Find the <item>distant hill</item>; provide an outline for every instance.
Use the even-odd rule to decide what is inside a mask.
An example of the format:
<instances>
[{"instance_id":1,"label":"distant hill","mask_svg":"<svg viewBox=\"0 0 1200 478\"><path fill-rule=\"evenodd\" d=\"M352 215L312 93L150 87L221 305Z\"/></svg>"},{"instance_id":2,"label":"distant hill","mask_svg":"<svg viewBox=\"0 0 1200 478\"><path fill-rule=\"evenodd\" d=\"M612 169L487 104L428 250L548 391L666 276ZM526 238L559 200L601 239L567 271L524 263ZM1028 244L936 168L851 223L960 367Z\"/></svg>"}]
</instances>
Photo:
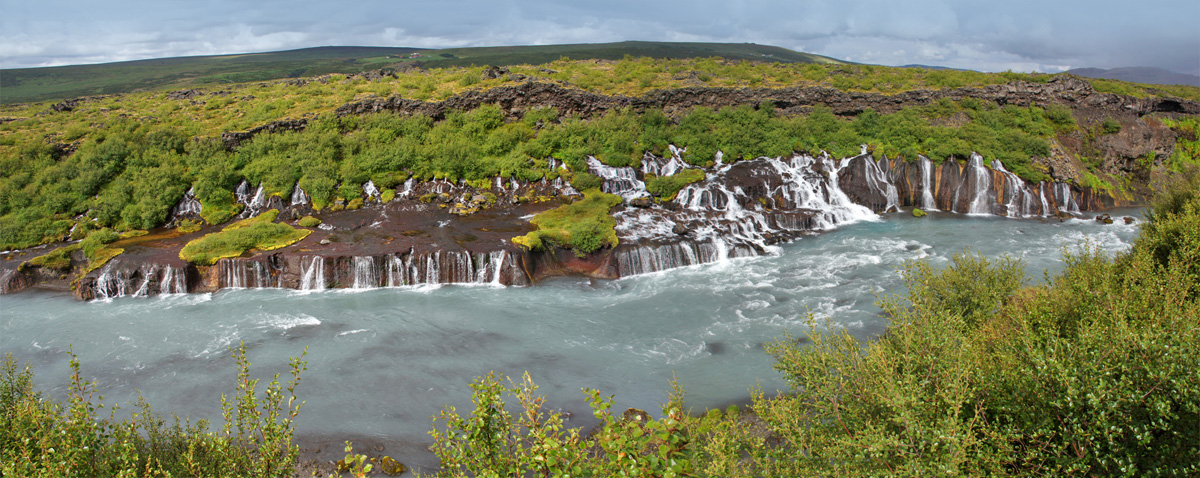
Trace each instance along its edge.
<instances>
[{"instance_id":1,"label":"distant hill","mask_svg":"<svg viewBox=\"0 0 1200 478\"><path fill-rule=\"evenodd\" d=\"M1159 68L1149 67L1127 67L1123 68L1106 69L1092 68L1079 68L1068 70L1068 73L1090 78L1112 79L1147 84L1200 86L1200 76L1179 73Z\"/></svg>"},{"instance_id":2,"label":"distant hill","mask_svg":"<svg viewBox=\"0 0 1200 478\"><path fill-rule=\"evenodd\" d=\"M355 73L367 70L416 64L426 68L450 66L540 64L566 57L573 59L619 59L625 56L664 58L722 57L726 59L810 63L844 63L832 58L799 52L779 47L746 43L693 43L628 41L613 43L432 49L396 47L319 47L277 52L153 59L101 64L0 70L0 103L8 104L157 89L176 88L313 76L331 73Z\"/></svg>"}]
</instances>

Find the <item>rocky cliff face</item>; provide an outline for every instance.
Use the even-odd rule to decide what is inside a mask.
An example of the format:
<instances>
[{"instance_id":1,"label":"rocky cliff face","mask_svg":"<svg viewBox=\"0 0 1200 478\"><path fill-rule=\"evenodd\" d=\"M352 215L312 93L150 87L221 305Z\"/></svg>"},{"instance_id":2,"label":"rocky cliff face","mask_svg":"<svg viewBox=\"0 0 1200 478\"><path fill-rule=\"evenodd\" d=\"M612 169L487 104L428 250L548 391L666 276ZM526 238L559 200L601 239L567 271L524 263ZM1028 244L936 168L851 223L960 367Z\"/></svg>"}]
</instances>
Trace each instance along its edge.
<instances>
[{"instance_id":1,"label":"rocky cliff face","mask_svg":"<svg viewBox=\"0 0 1200 478\"><path fill-rule=\"evenodd\" d=\"M511 238L532 230L527 217L579 194L562 180L528 182L496 179L486 189L440 181L406 183L394 200L384 204L367 184L363 209L321 213L324 224L303 241L283 249L222 260L202 268L179 260L178 249L207 230L185 235L168 230L121 245L127 252L79 280L73 289L77 298L89 299L191 292L209 292L226 288L282 288L306 290L416 286L440 284L527 285L558 274L615 278L740 257L773 253L780 242L914 207L973 215L996 215L1036 219L1052 218L1105 208L1115 204L1088 190L1058 182L1028 183L1006 170L998 161L986 165L980 156L934 164L926 158L905 162L863 155L841 159L800 155L716 164L704 170L705 179L682 188L673 200L653 200L643 181L646 174L669 176L694 168L676 156L660 157L646 154L639 169L610 167L592 159L589 171L604 180L602 189L625 199L612 210L620 244L582 257L564 249L529 251L511 244ZM36 267L23 271L0 268L0 284L6 293L38 284L67 287ZM283 208L282 218L312 213L303 190L296 189L288 202L276 197L274 206ZM486 192L496 197L495 203L470 216L452 215L460 203ZM239 196L248 211L262 211L255 203L271 203L247 185ZM196 214L186 196L175 213Z\"/></svg>"}]
</instances>

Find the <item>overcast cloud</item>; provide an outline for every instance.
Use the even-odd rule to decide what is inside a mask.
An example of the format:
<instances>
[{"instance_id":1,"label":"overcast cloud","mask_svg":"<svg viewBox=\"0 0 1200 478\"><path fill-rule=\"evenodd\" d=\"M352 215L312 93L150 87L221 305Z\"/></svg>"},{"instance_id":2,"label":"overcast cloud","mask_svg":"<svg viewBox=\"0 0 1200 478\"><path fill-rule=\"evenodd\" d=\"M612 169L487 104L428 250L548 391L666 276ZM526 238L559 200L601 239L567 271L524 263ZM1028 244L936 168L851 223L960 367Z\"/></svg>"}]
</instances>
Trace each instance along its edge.
<instances>
[{"instance_id":1,"label":"overcast cloud","mask_svg":"<svg viewBox=\"0 0 1200 478\"><path fill-rule=\"evenodd\" d=\"M228 0L192 1L0 0L0 67L11 68L106 62L163 57L273 51L326 45L363 46L448 47L607 42L630 40L744 42L767 44L859 62L890 65L921 64L991 71L1056 71L1077 67L1153 66L1200 76L1200 1L1066 1L1044 0L972 1L926 0L759 1L745 0L656 2L638 1L459 0L414 2L370 0L359 3L261 0L254 2Z\"/></svg>"}]
</instances>

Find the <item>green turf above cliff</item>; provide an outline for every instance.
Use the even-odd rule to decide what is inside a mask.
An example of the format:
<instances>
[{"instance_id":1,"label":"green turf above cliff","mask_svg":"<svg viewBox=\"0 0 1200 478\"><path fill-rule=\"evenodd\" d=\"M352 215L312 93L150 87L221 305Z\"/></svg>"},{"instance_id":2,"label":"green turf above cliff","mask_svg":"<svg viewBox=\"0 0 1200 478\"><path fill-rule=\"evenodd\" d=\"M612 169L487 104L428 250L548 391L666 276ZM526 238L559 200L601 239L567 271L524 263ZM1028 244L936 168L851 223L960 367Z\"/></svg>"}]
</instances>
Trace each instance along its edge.
<instances>
[{"instance_id":1,"label":"green turf above cliff","mask_svg":"<svg viewBox=\"0 0 1200 478\"><path fill-rule=\"evenodd\" d=\"M562 58L618 60L626 56L660 58L690 58L719 57L731 60L748 60L793 63L844 63L835 59L771 46L748 43L686 43L629 41L613 43L430 49L399 47L321 47L275 52L154 59L101 64L0 70L0 103L7 104L172 88L177 89L193 87L315 76L333 73L351 74L369 70L414 67L433 68L498 65L543 64Z\"/></svg>"}]
</instances>

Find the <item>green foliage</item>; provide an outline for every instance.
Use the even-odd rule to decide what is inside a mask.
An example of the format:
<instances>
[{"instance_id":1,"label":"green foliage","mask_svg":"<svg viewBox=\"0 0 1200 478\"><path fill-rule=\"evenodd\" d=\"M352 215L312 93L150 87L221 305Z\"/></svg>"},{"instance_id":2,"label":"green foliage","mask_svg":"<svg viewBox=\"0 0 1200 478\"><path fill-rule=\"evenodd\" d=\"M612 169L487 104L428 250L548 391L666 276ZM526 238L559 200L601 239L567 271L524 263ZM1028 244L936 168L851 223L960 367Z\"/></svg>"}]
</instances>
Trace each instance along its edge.
<instances>
[{"instance_id":1,"label":"green foliage","mask_svg":"<svg viewBox=\"0 0 1200 478\"><path fill-rule=\"evenodd\" d=\"M305 366L302 356L291 359L291 380L285 385L279 384L277 374L260 396L256 390L258 380L250 379L244 344L232 350L239 369L235 403L222 399L225 423L221 431L210 431L206 420L194 422L175 417L172 425L139 398L129 418L117 419L118 407L114 406L107 418L98 412L105 406L96 394L96 383L85 381L79 361L73 355L70 364L72 372L65 403L46 398L33 386L33 370L28 366L20 367L10 352L0 367L0 473L4 476L52 477L63 476L126 477L211 476L291 476L295 471L299 447L292 443L294 421L302 404L296 401L295 390Z\"/></svg>"},{"instance_id":2,"label":"green foliage","mask_svg":"<svg viewBox=\"0 0 1200 478\"><path fill-rule=\"evenodd\" d=\"M1117 121L1110 118L1106 118L1101 125L1101 132L1106 135L1119 133L1121 129L1121 124Z\"/></svg>"},{"instance_id":3,"label":"green foliage","mask_svg":"<svg viewBox=\"0 0 1200 478\"><path fill-rule=\"evenodd\" d=\"M294 228L285 224L273 222L278 214L278 210L271 209L254 218L243 220L225 227L221 232L208 234L185 245L180 252L180 258L200 265L211 265L221 258L236 257L251 249L263 251L277 249L297 242L311 234L310 230Z\"/></svg>"},{"instance_id":4,"label":"green foliage","mask_svg":"<svg viewBox=\"0 0 1200 478\"><path fill-rule=\"evenodd\" d=\"M921 218L922 217L926 217L927 213L923 210L919 208L913 208L912 213L913 217Z\"/></svg>"},{"instance_id":5,"label":"green foliage","mask_svg":"<svg viewBox=\"0 0 1200 478\"><path fill-rule=\"evenodd\" d=\"M63 270L69 270L71 267L71 253L79 249L79 245L69 245L54 250L46 254L30 259L27 263L31 265L50 269Z\"/></svg>"},{"instance_id":6,"label":"green foliage","mask_svg":"<svg viewBox=\"0 0 1200 478\"><path fill-rule=\"evenodd\" d=\"M303 216L297 223L301 226L310 228L315 227L321 224L322 222L321 220L312 216Z\"/></svg>"},{"instance_id":7,"label":"green foliage","mask_svg":"<svg viewBox=\"0 0 1200 478\"><path fill-rule=\"evenodd\" d=\"M1180 172L1200 166L1200 118L1186 117L1176 120L1164 119L1163 123L1175 131L1179 135L1174 149L1167 163L1169 169L1176 172Z\"/></svg>"},{"instance_id":8,"label":"green foliage","mask_svg":"<svg viewBox=\"0 0 1200 478\"><path fill-rule=\"evenodd\" d=\"M660 177L652 174L646 176L646 186L648 191L655 196L660 198L665 201L673 200L678 191L688 185L705 179L706 173L700 169L685 169L672 176L664 176Z\"/></svg>"},{"instance_id":9,"label":"green foliage","mask_svg":"<svg viewBox=\"0 0 1200 478\"><path fill-rule=\"evenodd\" d=\"M593 252L605 246L615 247L618 242L615 230L615 220L608 214L610 209L621 202L620 196L600 192L597 188L584 191L584 199L536 215L531 221L538 229L523 236L513 238L513 243L521 245L531 250L539 250L551 245L572 249L579 256Z\"/></svg>"},{"instance_id":10,"label":"green foliage","mask_svg":"<svg viewBox=\"0 0 1200 478\"><path fill-rule=\"evenodd\" d=\"M904 274L909 296L888 298L880 304L891 322L887 333L863 347L843 331L814 329L809 346L786 340L767 347L793 388L791 393L772 398L756 395L754 409L780 443L750 452L754 473L763 476L840 475L1057 475L1185 476L1200 472L1200 430L1191 425L1200 420L1200 382L1195 381L1200 335L1178 331L1195 330L1200 320L1200 198L1200 184L1193 175L1161 199L1132 250L1113 259L1090 247L1066 256L1066 271L1043 284L1018 290L1023 274L1019 261L957 255L945 271L935 271L925 262L907 265Z\"/></svg>"},{"instance_id":11,"label":"green foliage","mask_svg":"<svg viewBox=\"0 0 1200 478\"><path fill-rule=\"evenodd\" d=\"M600 422L593 434L584 437L578 429L566 427L561 412L545 409L545 399L537 393L537 386L526 372L520 382L508 381L500 374L492 372L472 382L474 408L469 416L462 416L452 407L447 407L435 419L435 427L430 433L435 442L431 448L441 462L442 470L435 476L448 477L484 476L653 476L670 477L691 476L694 465L682 407L682 393L679 389L663 407L663 417L655 420L639 410L630 409L620 416L611 414L612 397L604 397L596 390L583 390L594 415ZM515 414L508 410L507 396L519 406Z\"/></svg>"}]
</instances>

